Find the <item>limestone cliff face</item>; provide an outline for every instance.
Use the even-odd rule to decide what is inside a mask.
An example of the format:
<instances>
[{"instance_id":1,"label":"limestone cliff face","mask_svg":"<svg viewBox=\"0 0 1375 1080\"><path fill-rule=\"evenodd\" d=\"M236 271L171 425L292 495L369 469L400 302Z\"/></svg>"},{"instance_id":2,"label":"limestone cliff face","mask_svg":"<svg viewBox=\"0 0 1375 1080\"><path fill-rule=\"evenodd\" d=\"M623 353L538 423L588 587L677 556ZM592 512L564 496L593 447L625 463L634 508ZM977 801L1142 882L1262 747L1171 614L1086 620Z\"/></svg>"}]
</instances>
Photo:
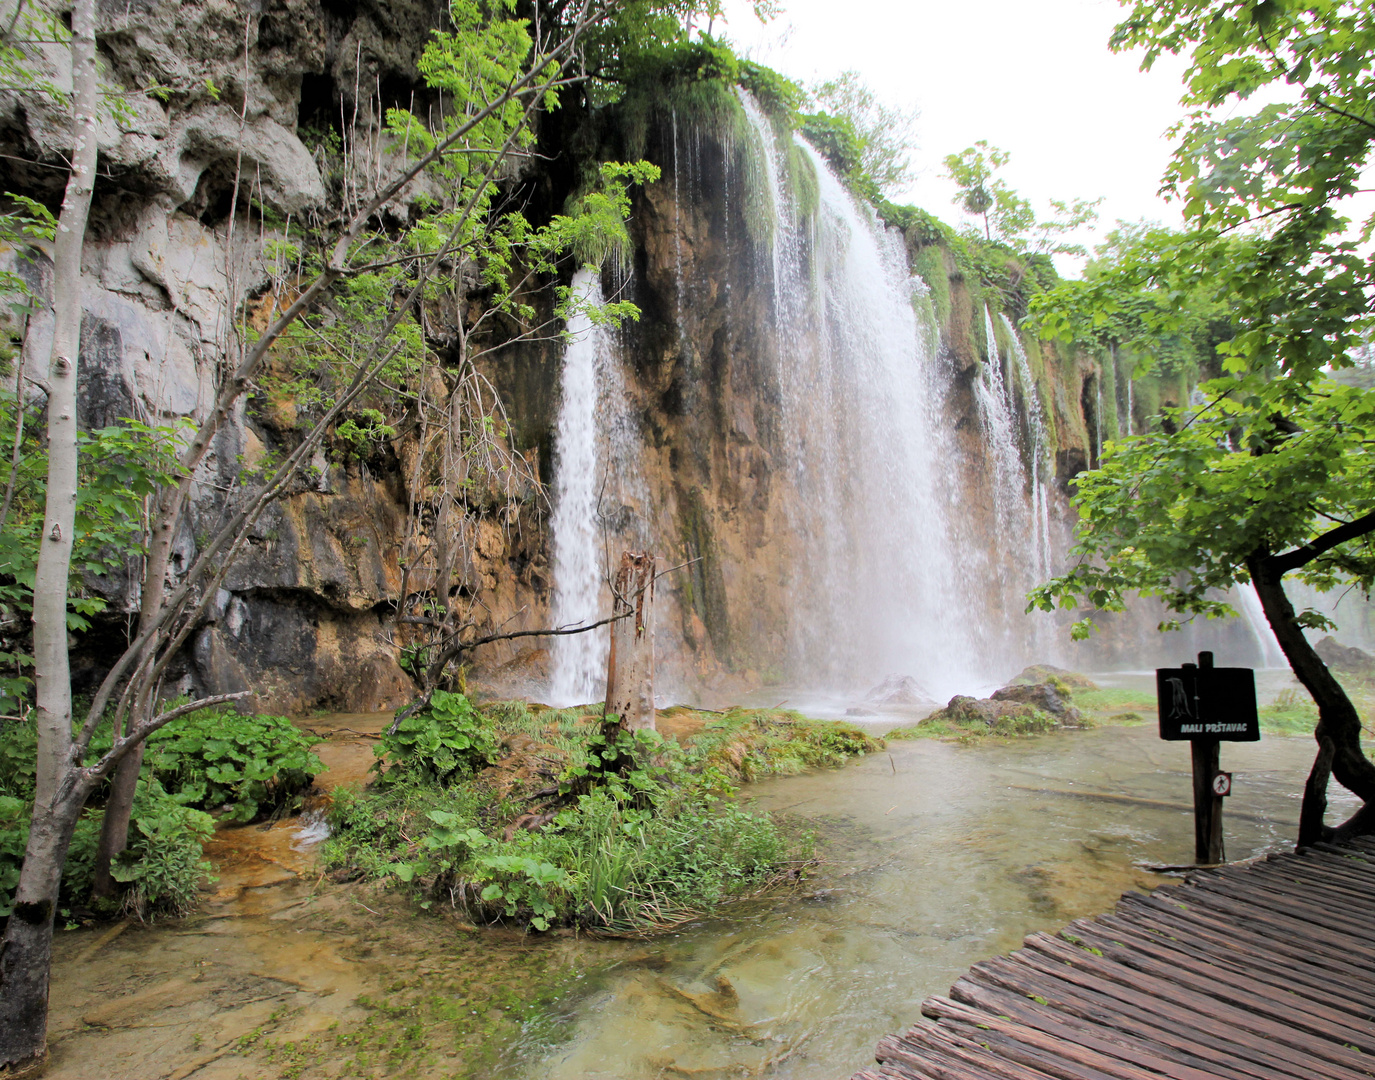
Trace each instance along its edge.
<instances>
[{"instance_id":1,"label":"limestone cliff face","mask_svg":"<svg viewBox=\"0 0 1375 1080\"><path fill-rule=\"evenodd\" d=\"M241 212L249 201L278 217L325 212L332 198L331 182L302 137L353 111L364 93L405 101L417 82L416 60L446 7L440 0L393 0L385 4L279 0L251 6L219 0L138 0L98 5L99 74L106 85L128 89L164 87L159 98L130 92L125 113L105 118L99 133L101 162L86 253L79 403L82 426L99 427L129 416L161 425L203 417L236 346L233 322L268 283L257 225ZM360 461L319 456L308 480L267 512L222 588L177 677L180 691L254 689L258 708L367 710L397 705L413 690L390 639L388 605L399 585L397 553L407 508L395 462L375 472ZM285 402L240 412L221 433L202 471L174 553L173 572L187 566L224 510L224 493L241 467L291 443L295 409ZM65 134L60 118L31 95L0 94L1 186L55 204L60 201ZM99 677L112 652L122 646L127 613L137 610L137 594L126 576L88 583L110 600L109 617L86 637L75 667L78 686ZM516 593L513 558L535 562L537 535L512 545L483 531L469 585L493 595L493 618L508 617L524 597L499 602L498 593ZM25 357L45 357L51 337L51 317L41 312L11 333L26 335ZM49 268L42 262L18 266L39 296L50 293ZM62 49L47 53L48 77L60 87L71 82Z\"/></svg>"},{"instance_id":2,"label":"limestone cliff face","mask_svg":"<svg viewBox=\"0 0 1375 1080\"><path fill-rule=\"evenodd\" d=\"M252 8L222 0L102 2L99 35L102 78L112 86L168 88L165 102L131 94L131 113L101 127L102 167L85 267L80 421L94 428L130 416L161 423L202 416L235 346L233 322L269 284L258 245L233 203L235 170L256 201L278 215L308 215L329 206L334 189L302 135L354 107L361 88L401 102L416 86L415 60L444 7L438 0L270 0ZM775 316L766 249L739 193L715 178L739 174L738 145L698 133L689 169L679 168L664 131L647 154L670 168L635 200L633 265L628 277L606 272L607 289L625 286L644 316L621 333L619 346L633 375L625 388L642 435L643 496L611 511L616 541L653 545L664 566L685 565L662 583L659 638L666 679L681 692L726 691L787 675L800 508L782 447ZM265 515L217 597L177 676L181 691L253 690L260 710L369 710L401 704L413 689L400 665L393 605L402 581L399 555L409 519L404 466L416 453L413 433L403 430L380 457L320 456L310 476ZM533 497L516 522L478 521L459 585L490 628L545 625L550 613L548 502ZM970 386L988 351L970 291L947 252L938 253L947 302L940 306L940 357L952 384L944 417L961 448L951 483L973 507L987 501L989 469ZM296 419L290 401L241 409L206 463L177 543L175 569L187 566L225 506L223 492L240 469L289 444ZM549 342L516 345L495 355L487 370L503 396L517 442L548 485L557 478L551 435L558 402L560 347ZM0 98L0 188L59 199L64 134L56 117L20 93ZM1094 361L1045 348L1036 359L1054 421L1057 516L1069 481L1092 458L1084 393ZM127 579L90 583L111 600L110 616L84 640L78 678L96 679L138 601ZM483 673L497 688L534 689L547 670L543 650L502 646L478 659ZM555 210L570 186L568 162L557 160L532 183ZM45 356L52 323L40 313L27 329L26 356ZM548 150L560 154L577 118L544 133ZM40 295L50 287L42 264L22 267ZM912 261L930 275L931 258L909 237ZM50 57L54 82L70 79L57 50ZM981 544L996 530L974 513Z\"/></svg>"}]
</instances>

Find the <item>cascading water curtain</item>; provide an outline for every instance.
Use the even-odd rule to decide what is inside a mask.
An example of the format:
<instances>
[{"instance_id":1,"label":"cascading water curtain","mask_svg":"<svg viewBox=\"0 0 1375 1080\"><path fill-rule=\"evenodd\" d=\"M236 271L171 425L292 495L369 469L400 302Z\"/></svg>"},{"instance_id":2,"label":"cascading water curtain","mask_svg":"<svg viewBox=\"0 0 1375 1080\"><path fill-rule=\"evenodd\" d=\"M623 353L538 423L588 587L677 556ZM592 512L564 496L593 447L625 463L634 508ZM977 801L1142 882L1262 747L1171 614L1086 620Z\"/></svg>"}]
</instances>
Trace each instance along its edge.
<instances>
[{"instance_id":1,"label":"cascading water curtain","mask_svg":"<svg viewBox=\"0 0 1375 1080\"><path fill-rule=\"evenodd\" d=\"M648 499L639 462L642 438L627 399L615 335L591 321L584 307L569 318L560 384L560 403L554 439L555 467L551 554L553 577L552 619L556 627L591 623L610 614L610 593L606 584L608 543L619 548L643 544ZM552 638L552 660L549 696L553 705L573 705L599 700L604 689L607 636L605 629ZM582 304L604 304L600 274L585 267L573 276L573 292Z\"/></svg>"},{"instance_id":2,"label":"cascading water curtain","mask_svg":"<svg viewBox=\"0 0 1375 1080\"><path fill-rule=\"evenodd\" d=\"M988 357L986 365L975 380L974 392L991 464L996 542L1003 552L1022 538L1032 535L1031 520L1027 504L1027 478L1017 436L1017 422L1010 395L1003 377L1003 366L991 313L985 304L984 323ZM1000 580L1007 581L1008 559L999 559Z\"/></svg>"},{"instance_id":3,"label":"cascading water curtain","mask_svg":"<svg viewBox=\"0 0 1375 1080\"><path fill-rule=\"evenodd\" d=\"M905 249L850 193L813 148L798 139L797 148L818 179L819 207L811 220L800 220L788 180L790 150L748 95L741 95L745 112L762 152L774 223L771 255L782 432L796 497L793 513L798 563L792 575L793 669L800 680L822 688L862 690L887 674L911 675L939 698L980 680L979 601L964 585L950 525L960 508L950 438L942 419L947 379L930 346L937 332L919 320Z\"/></svg>"},{"instance_id":4,"label":"cascading water curtain","mask_svg":"<svg viewBox=\"0 0 1375 1080\"><path fill-rule=\"evenodd\" d=\"M1024 347L1014 326L1004 313L999 315L1011 342L1012 355L1022 392L1029 436L1028 455L1031 461L1035 571L1040 578L1049 577L1054 571L1054 555L1049 513L1049 484L1053 474L1050 445L1046 430L1045 415L1037 385L1030 368Z\"/></svg>"}]
</instances>

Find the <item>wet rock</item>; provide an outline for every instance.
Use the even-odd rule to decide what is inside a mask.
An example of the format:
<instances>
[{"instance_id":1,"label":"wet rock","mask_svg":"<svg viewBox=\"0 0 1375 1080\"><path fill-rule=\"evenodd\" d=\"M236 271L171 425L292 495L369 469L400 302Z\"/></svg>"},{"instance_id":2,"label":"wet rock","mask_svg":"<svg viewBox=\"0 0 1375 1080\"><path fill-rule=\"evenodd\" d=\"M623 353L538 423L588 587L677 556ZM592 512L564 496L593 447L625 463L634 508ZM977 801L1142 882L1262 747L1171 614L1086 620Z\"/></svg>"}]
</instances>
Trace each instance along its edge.
<instances>
[{"instance_id":1,"label":"wet rock","mask_svg":"<svg viewBox=\"0 0 1375 1080\"><path fill-rule=\"evenodd\" d=\"M880 715L873 710L861 707L851 707L846 709L845 715L853 717L872 717Z\"/></svg>"},{"instance_id":2,"label":"wet rock","mask_svg":"<svg viewBox=\"0 0 1375 1080\"><path fill-rule=\"evenodd\" d=\"M1069 691L1079 690L1092 691L1099 689L1096 683L1084 675L1048 664L1035 664L1027 667L1010 681L1011 685L1022 685L1044 683L1057 684L1064 687Z\"/></svg>"},{"instance_id":3,"label":"wet rock","mask_svg":"<svg viewBox=\"0 0 1375 1080\"><path fill-rule=\"evenodd\" d=\"M1375 656L1357 647L1344 646L1329 635L1315 645L1315 651L1328 667L1340 672L1364 675L1375 674Z\"/></svg>"},{"instance_id":4,"label":"wet rock","mask_svg":"<svg viewBox=\"0 0 1375 1080\"><path fill-rule=\"evenodd\" d=\"M414 692L414 684L397 663L394 654L379 641L383 625L374 612L355 613L315 608L307 594L276 596L253 593L245 597L227 593L223 615L198 633L192 650L198 682L219 692L247 689L255 692L245 705L255 711L303 712L323 704L338 712L373 712L403 705Z\"/></svg>"},{"instance_id":5,"label":"wet rock","mask_svg":"<svg viewBox=\"0 0 1375 1080\"><path fill-rule=\"evenodd\" d=\"M946 706L927 718L927 722L942 721L962 727L974 727L982 724L990 729L1007 722L1027 724L1037 721L1037 710L1031 705L1011 700L979 699L962 695L953 696Z\"/></svg>"},{"instance_id":6,"label":"wet rock","mask_svg":"<svg viewBox=\"0 0 1375 1080\"><path fill-rule=\"evenodd\" d=\"M918 705L935 704L936 700L911 676L893 674L888 676L879 684L869 690L864 699L867 704L878 705Z\"/></svg>"},{"instance_id":7,"label":"wet rock","mask_svg":"<svg viewBox=\"0 0 1375 1080\"><path fill-rule=\"evenodd\" d=\"M155 1010L166 1003L184 999L195 991L189 979L177 978L144 987L132 993L105 1001L83 1014L81 1018L82 1022L90 1026L108 1028L126 1024Z\"/></svg>"},{"instance_id":8,"label":"wet rock","mask_svg":"<svg viewBox=\"0 0 1375 1080\"><path fill-rule=\"evenodd\" d=\"M997 702L1016 702L1031 706L1054 717L1064 726L1083 726L1083 715L1070 702L1068 695L1061 686L1048 682L1029 685L1010 685L995 691L990 700Z\"/></svg>"}]
</instances>

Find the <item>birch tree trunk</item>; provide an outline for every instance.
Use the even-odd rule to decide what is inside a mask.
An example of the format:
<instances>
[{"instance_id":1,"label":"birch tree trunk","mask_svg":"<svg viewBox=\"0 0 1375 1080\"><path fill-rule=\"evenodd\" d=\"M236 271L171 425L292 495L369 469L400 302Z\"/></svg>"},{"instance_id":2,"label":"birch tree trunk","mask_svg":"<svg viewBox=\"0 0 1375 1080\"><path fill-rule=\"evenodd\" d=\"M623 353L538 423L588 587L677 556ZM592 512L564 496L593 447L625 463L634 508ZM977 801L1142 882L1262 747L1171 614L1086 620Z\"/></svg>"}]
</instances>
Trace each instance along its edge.
<instances>
[{"instance_id":1,"label":"birch tree trunk","mask_svg":"<svg viewBox=\"0 0 1375 1080\"><path fill-rule=\"evenodd\" d=\"M72 784L72 713L66 615L78 477L76 397L82 308L81 269L83 242L95 179L97 107L94 0L75 0L72 11L73 133L72 168L58 222L54 248L54 331L47 377L48 468L45 516L33 593L37 741L36 791L25 858L0 953L0 1068L7 1076L38 1075L46 1063L48 985L53 927L62 866L86 788L77 793Z\"/></svg>"},{"instance_id":2,"label":"birch tree trunk","mask_svg":"<svg viewBox=\"0 0 1375 1080\"><path fill-rule=\"evenodd\" d=\"M606 715L617 714L622 730L655 729L654 683L654 655L651 628L656 560L651 554L625 552L614 581L613 617L633 610L633 615L612 621L605 705Z\"/></svg>"}]
</instances>

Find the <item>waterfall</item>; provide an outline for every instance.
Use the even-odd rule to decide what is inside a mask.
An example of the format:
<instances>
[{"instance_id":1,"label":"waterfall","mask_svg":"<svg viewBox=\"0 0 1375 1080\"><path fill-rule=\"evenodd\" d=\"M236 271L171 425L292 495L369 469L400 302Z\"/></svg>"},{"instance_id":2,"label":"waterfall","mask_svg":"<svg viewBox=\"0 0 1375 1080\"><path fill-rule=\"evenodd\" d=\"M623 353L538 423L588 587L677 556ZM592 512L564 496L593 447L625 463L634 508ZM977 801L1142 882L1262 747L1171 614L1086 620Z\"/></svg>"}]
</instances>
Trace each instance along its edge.
<instances>
[{"instance_id":1,"label":"waterfall","mask_svg":"<svg viewBox=\"0 0 1375 1080\"><path fill-rule=\"evenodd\" d=\"M552 619L555 626L572 626L592 622L609 614L609 591L606 586L605 539L614 535L633 547L642 544L645 532L644 510L649 501L639 462L641 434L628 400L615 336L581 310L569 317L560 386L560 401L554 438L555 466L551 553L553 578ZM608 636L602 630L552 638L550 701L557 705L580 704L600 699L604 685ZM581 303L600 306L604 301L599 273L586 267L574 274L573 293Z\"/></svg>"},{"instance_id":2,"label":"waterfall","mask_svg":"<svg viewBox=\"0 0 1375 1080\"><path fill-rule=\"evenodd\" d=\"M1003 377L1002 364L991 314L985 304L984 323L988 357L986 366L975 379L974 392L992 468L995 521L1000 545L1030 534L1031 516L1027 514L1026 494L1026 473L1017 443L1016 420Z\"/></svg>"},{"instance_id":3,"label":"waterfall","mask_svg":"<svg viewBox=\"0 0 1375 1080\"><path fill-rule=\"evenodd\" d=\"M1038 576L1043 578L1052 575L1055 563L1049 516L1049 500L1048 479L1053 473L1049 443L1046 432L1045 415L1037 386L1029 365L1026 353L1016 329L1004 313L999 315L1010 339L1012 355L1023 394L1024 411L1027 421L1029 438L1028 455L1031 461L1032 500L1033 508L1035 569Z\"/></svg>"},{"instance_id":4,"label":"waterfall","mask_svg":"<svg viewBox=\"0 0 1375 1080\"><path fill-rule=\"evenodd\" d=\"M917 315L918 297L901 243L852 197L821 157L805 141L794 144L816 175L820 204L813 219L800 220L791 190L789 152L753 99L742 93L742 107L756 139L774 222L767 273L771 272L781 438L795 496L791 506L791 665L799 680L817 687L863 689L890 672L912 675L937 698L971 685L983 660L975 640L981 614L963 587L950 527L958 496L949 465L952 455L941 414L946 380L930 344L936 337Z\"/></svg>"},{"instance_id":5,"label":"waterfall","mask_svg":"<svg viewBox=\"0 0 1375 1080\"><path fill-rule=\"evenodd\" d=\"M1270 668L1285 668L1289 665L1269 624L1254 586L1248 582L1236 586L1235 591L1239 600L1240 612L1255 640L1261 659L1262 666Z\"/></svg>"},{"instance_id":6,"label":"waterfall","mask_svg":"<svg viewBox=\"0 0 1375 1080\"><path fill-rule=\"evenodd\" d=\"M769 197L768 209L774 224L770 255L774 303L775 327L780 352L796 353L801 347L796 331L805 325L807 308L811 299L803 253L804 238L786 176L786 163L774 127L759 107L752 95L742 89L739 93L742 106L762 153L763 178Z\"/></svg>"}]
</instances>

